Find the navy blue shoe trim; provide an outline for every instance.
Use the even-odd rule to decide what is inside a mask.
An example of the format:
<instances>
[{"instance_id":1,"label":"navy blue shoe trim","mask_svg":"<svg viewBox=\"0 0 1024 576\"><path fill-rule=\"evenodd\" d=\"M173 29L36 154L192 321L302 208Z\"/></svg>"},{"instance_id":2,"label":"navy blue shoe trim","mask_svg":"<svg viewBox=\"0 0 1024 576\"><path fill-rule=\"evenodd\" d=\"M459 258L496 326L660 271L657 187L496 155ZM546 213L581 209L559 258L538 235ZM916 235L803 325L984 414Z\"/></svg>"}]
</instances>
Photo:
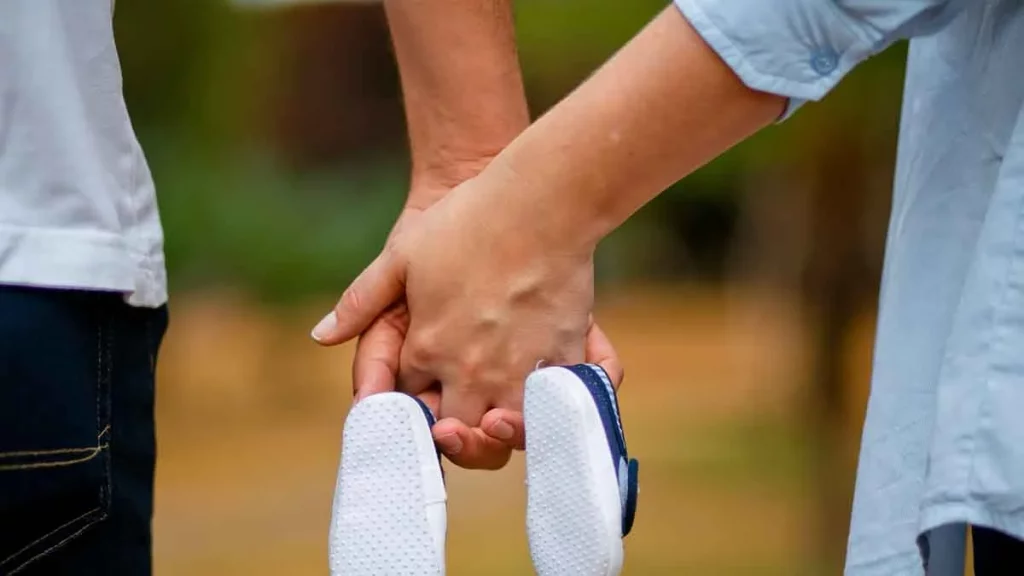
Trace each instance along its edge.
<instances>
[{"instance_id":1,"label":"navy blue shoe trim","mask_svg":"<svg viewBox=\"0 0 1024 576\"><path fill-rule=\"evenodd\" d=\"M601 418L608 445L613 467L616 471L619 482L623 518L622 533L624 537L631 531L637 506L638 488L638 461L629 458L616 395L608 375L600 366L591 364L579 364L565 367L576 375L585 385L594 400Z\"/></svg>"},{"instance_id":2,"label":"navy blue shoe trim","mask_svg":"<svg viewBox=\"0 0 1024 576\"><path fill-rule=\"evenodd\" d=\"M635 517L638 500L638 475L639 463L635 458L628 460L628 489L625 508L623 515L623 536L627 535L632 529Z\"/></svg>"},{"instance_id":3,"label":"navy blue shoe trim","mask_svg":"<svg viewBox=\"0 0 1024 576\"><path fill-rule=\"evenodd\" d=\"M431 411L427 405L419 398L415 396L408 396L413 399L420 407L423 412L426 419L428 423L428 427L432 428L435 423L436 423L436 419Z\"/></svg>"},{"instance_id":4,"label":"navy blue shoe trim","mask_svg":"<svg viewBox=\"0 0 1024 576\"><path fill-rule=\"evenodd\" d=\"M423 412L429 428L432 428L436 422L436 419L430 409L422 400L415 396L408 396L413 399L419 406ZM442 479L445 480L445 472L444 467L442 464L442 455L435 443L435 450L437 455L439 468L441 469Z\"/></svg>"}]
</instances>

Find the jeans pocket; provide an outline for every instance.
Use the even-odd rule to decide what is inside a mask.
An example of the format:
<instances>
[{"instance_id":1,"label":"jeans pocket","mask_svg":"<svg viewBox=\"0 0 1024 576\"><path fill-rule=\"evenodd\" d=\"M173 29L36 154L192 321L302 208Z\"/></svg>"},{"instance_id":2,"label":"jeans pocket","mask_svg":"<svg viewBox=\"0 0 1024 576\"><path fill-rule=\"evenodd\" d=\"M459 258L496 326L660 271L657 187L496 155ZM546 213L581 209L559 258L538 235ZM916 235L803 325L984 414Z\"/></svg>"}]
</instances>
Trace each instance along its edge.
<instances>
[{"instance_id":1,"label":"jeans pocket","mask_svg":"<svg viewBox=\"0 0 1024 576\"><path fill-rule=\"evenodd\" d=\"M110 425L111 335L102 300L85 293L0 287L0 574L16 573L34 560L48 554L107 517L110 498Z\"/></svg>"}]
</instances>

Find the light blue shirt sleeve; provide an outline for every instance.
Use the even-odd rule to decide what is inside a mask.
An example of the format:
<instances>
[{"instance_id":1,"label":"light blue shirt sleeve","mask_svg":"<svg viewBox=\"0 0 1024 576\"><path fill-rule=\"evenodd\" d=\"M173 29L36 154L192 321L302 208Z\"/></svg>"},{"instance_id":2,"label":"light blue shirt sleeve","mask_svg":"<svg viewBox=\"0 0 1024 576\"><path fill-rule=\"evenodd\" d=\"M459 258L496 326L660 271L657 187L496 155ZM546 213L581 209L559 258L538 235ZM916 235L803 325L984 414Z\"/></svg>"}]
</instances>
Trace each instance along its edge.
<instances>
[{"instance_id":1,"label":"light blue shirt sleeve","mask_svg":"<svg viewBox=\"0 0 1024 576\"><path fill-rule=\"evenodd\" d=\"M944 26L965 3L961 0L675 0L675 4L703 38L750 88L790 98L784 117L789 117L804 101L821 99L856 65L898 40L930 33Z\"/></svg>"}]
</instances>

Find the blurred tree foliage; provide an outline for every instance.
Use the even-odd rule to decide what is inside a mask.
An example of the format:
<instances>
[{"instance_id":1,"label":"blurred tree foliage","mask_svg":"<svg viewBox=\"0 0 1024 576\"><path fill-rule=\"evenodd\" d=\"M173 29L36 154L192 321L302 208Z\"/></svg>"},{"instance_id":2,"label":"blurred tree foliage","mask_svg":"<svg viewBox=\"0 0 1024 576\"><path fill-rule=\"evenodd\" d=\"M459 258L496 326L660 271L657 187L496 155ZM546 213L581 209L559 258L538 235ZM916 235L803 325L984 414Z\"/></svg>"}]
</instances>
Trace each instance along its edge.
<instances>
[{"instance_id":1,"label":"blurred tree foliage","mask_svg":"<svg viewBox=\"0 0 1024 576\"><path fill-rule=\"evenodd\" d=\"M237 285L273 300L339 290L375 254L403 200L407 170L397 79L379 6L330 4L271 10L241 10L219 0L177 0L160 2L118 2L116 27L129 107L156 177L167 235L167 249L173 284L179 287L220 283ZM603 245L598 264L602 280L718 276L729 253L737 218L752 182L772 180L781 188L812 180L827 158L858 158L849 168L884 197L890 183L904 50L896 47L854 72L823 104L810 104L792 119L751 139L669 190L641 212ZM665 0L519 0L516 6L521 58L533 110L539 114L579 83L666 5Z\"/></svg>"}]
</instances>

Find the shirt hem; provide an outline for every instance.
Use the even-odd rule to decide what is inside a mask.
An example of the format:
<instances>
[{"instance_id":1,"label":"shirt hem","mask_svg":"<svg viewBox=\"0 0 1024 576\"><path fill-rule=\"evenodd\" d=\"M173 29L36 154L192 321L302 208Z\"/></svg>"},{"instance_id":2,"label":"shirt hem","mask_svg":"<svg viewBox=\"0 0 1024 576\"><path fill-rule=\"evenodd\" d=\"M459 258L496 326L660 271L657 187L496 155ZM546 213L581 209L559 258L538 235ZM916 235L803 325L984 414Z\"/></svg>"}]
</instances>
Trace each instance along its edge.
<instances>
[{"instance_id":1,"label":"shirt hem","mask_svg":"<svg viewBox=\"0 0 1024 576\"><path fill-rule=\"evenodd\" d=\"M962 523L996 530L1020 540L1024 540L1024 511L1013 513L1000 513L984 509L975 504L958 502L945 504L932 505L923 510L921 517L920 533L924 534L934 529L947 524Z\"/></svg>"},{"instance_id":2,"label":"shirt hem","mask_svg":"<svg viewBox=\"0 0 1024 576\"><path fill-rule=\"evenodd\" d=\"M128 304L139 307L156 308L167 302L166 275L162 256L143 256L134 254L127 246L125 240L116 234L89 230L62 230L0 226L0 284L60 289L77 289L118 292L123 293Z\"/></svg>"}]
</instances>

